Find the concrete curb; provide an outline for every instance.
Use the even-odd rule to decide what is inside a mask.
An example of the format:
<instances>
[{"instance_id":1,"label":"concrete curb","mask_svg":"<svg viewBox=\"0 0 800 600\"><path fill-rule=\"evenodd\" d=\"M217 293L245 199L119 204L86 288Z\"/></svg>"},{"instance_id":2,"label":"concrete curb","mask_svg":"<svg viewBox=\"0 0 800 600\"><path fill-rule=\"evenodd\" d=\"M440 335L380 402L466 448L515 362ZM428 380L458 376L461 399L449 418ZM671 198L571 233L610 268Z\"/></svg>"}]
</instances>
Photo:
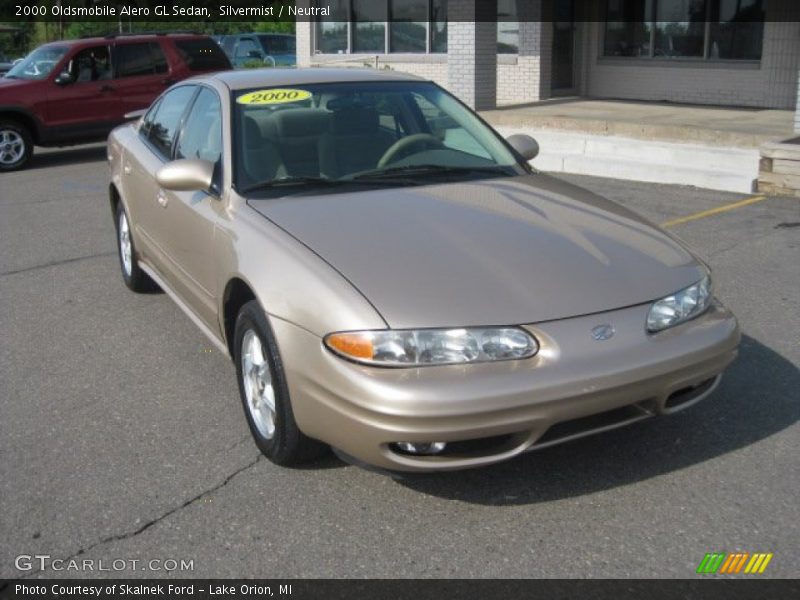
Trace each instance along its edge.
<instances>
[{"instance_id":1,"label":"concrete curb","mask_svg":"<svg viewBox=\"0 0 800 600\"><path fill-rule=\"evenodd\" d=\"M540 154L531 164L544 171L561 172L660 183L689 185L709 189L745 193L752 193L759 173L759 149L646 140L617 136L601 135L499 125L497 129L504 137L518 132L530 135L540 143Z\"/></svg>"}]
</instances>

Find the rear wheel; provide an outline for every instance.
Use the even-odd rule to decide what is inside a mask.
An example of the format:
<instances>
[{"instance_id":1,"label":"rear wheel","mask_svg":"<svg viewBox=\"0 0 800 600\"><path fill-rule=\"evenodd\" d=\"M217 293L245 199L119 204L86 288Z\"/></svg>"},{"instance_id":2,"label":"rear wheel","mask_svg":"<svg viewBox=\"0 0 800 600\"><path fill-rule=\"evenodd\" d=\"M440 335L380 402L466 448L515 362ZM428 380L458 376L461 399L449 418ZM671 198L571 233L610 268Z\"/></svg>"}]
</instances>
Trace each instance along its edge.
<instances>
[{"instance_id":1,"label":"rear wheel","mask_svg":"<svg viewBox=\"0 0 800 600\"><path fill-rule=\"evenodd\" d=\"M3 118L0 122L0 171L11 171L23 168L28 162L33 154L33 140L30 131L24 126L16 121Z\"/></svg>"},{"instance_id":2,"label":"rear wheel","mask_svg":"<svg viewBox=\"0 0 800 600\"><path fill-rule=\"evenodd\" d=\"M284 372L277 345L266 317L257 301L250 301L242 307L236 322L234 338L235 360L241 400L249 427L256 444L263 454L275 464L287 466L308 462L322 455L326 449L323 444L304 435L298 428L295 422Z\"/></svg>"},{"instance_id":3,"label":"rear wheel","mask_svg":"<svg viewBox=\"0 0 800 600\"><path fill-rule=\"evenodd\" d=\"M141 293L154 291L158 288L151 278L139 267L128 217L121 202L118 202L116 212L118 250L121 272L125 285L133 291Z\"/></svg>"}]
</instances>

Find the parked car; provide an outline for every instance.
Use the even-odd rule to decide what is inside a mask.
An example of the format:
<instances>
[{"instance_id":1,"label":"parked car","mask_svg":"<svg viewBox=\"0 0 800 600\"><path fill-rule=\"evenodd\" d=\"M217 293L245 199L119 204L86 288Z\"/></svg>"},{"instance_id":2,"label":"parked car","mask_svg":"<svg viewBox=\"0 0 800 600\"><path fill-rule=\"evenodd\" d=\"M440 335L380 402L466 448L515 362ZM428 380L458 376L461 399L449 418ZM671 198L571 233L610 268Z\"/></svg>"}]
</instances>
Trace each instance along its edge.
<instances>
[{"instance_id":1,"label":"parked car","mask_svg":"<svg viewBox=\"0 0 800 600\"><path fill-rule=\"evenodd\" d=\"M219 37L218 42L228 56L235 68L239 68L260 63L274 67L283 67L296 66L296 44L294 35L273 33L249 33L245 34L225 35Z\"/></svg>"},{"instance_id":2,"label":"parked car","mask_svg":"<svg viewBox=\"0 0 800 600\"><path fill-rule=\"evenodd\" d=\"M134 291L163 288L219 350L233 358L244 412L257 447L276 464L292 464L314 457L327 443L349 458L392 470L422 471L465 468L497 462L531 450L687 408L710 393L737 352L740 335L735 317L713 297L709 268L678 241L633 212L588 191L535 171L528 163L539 150L533 138L517 134L505 140L463 104L434 83L392 71L345 69L266 70L219 73L186 81L162 94L140 121L114 129L109 139L110 201L117 233L122 279Z\"/></svg>"},{"instance_id":3,"label":"parked car","mask_svg":"<svg viewBox=\"0 0 800 600\"><path fill-rule=\"evenodd\" d=\"M116 126L124 121L126 113L145 108L162 92L171 85L192 75L231 68L230 62L217 45L207 36L188 34L161 34L155 35L108 36L50 43L39 47L12 68L0 81L0 172L23 168L33 154L34 146L62 146L101 140Z\"/></svg>"}]
</instances>

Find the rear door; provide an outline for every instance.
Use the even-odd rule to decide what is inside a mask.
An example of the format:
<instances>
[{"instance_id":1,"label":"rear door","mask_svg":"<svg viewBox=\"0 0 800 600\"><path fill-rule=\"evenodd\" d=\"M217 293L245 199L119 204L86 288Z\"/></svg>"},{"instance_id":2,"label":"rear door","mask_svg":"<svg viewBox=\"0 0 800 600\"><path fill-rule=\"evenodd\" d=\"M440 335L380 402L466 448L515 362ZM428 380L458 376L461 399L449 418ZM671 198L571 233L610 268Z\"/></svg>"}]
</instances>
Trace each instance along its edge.
<instances>
[{"instance_id":1,"label":"rear door","mask_svg":"<svg viewBox=\"0 0 800 600\"><path fill-rule=\"evenodd\" d=\"M121 120L125 113L146 108L165 88L174 83L166 57L158 41L138 42L117 41L113 47L112 54L115 77L115 92L120 101L116 108Z\"/></svg>"}]
</instances>

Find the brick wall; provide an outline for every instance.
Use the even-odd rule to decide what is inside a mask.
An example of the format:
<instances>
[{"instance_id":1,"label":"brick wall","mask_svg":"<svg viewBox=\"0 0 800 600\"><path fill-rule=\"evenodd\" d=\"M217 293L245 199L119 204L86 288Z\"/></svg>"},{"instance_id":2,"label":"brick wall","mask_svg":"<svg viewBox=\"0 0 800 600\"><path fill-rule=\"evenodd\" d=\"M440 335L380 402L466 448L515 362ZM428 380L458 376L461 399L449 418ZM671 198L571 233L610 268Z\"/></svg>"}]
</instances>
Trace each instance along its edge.
<instances>
[{"instance_id":1,"label":"brick wall","mask_svg":"<svg viewBox=\"0 0 800 600\"><path fill-rule=\"evenodd\" d=\"M496 51L497 39L497 30L496 23L482 19L487 6L491 5L493 13L497 10L493 2L482 4L481 0L461 0L448 4L448 89L455 94L465 103L475 109L492 108L496 105L497 89L497 55Z\"/></svg>"},{"instance_id":2,"label":"brick wall","mask_svg":"<svg viewBox=\"0 0 800 600\"><path fill-rule=\"evenodd\" d=\"M586 89L589 96L599 97L723 105L760 107L788 109L796 106L798 69L800 65L800 22L774 20L776 15L768 15L770 19L764 26L764 41L761 65L729 65L718 63L698 63L657 61L644 59L626 63L625 59L607 59L600 56L603 23L592 23L589 36L590 58L587 71L588 81Z\"/></svg>"},{"instance_id":3,"label":"brick wall","mask_svg":"<svg viewBox=\"0 0 800 600\"><path fill-rule=\"evenodd\" d=\"M798 74L797 95L794 126L795 133L800 133L800 71L799 69Z\"/></svg>"},{"instance_id":4,"label":"brick wall","mask_svg":"<svg viewBox=\"0 0 800 600\"><path fill-rule=\"evenodd\" d=\"M311 63L311 57L313 53L313 49L312 28L316 25L309 20L302 21L298 20L295 27L296 45L296 59L298 67L308 67ZM299 0L298 5L303 1Z\"/></svg>"}]
</instances>

